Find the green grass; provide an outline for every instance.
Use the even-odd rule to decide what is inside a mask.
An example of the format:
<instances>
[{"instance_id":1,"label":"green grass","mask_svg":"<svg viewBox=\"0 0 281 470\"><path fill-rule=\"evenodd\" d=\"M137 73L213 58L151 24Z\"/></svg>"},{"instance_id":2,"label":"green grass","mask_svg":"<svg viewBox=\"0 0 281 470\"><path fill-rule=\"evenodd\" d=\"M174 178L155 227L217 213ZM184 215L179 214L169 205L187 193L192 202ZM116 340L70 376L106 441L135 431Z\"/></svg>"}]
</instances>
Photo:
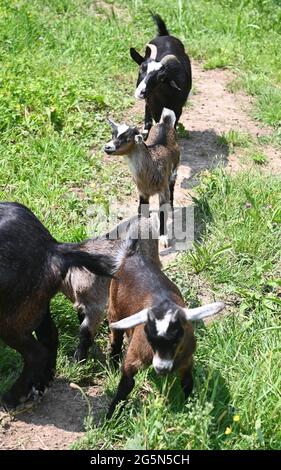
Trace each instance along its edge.
<instances>
[{"instance_id":1,"label":"green grass","mask_svg":"<svg viewBox=\"0 0 281 470\"><path fill-rule=\"evenodd\" d=\"M236 130L233 129L229 131L224 133L220 136L218 137L218 141L219 145L224 145L228 146L230 150L232 150L236 147L247 147L250 145L251 141L252 140L250 135L242 133Z\"/></svg>"},{"instance_id":2,"label":"green grass","mask_svg":"<svg viewBox=\"0 0 281 470\"><path fill-rule=\"evenodd\" d=\"M231 88L243 89L255 98L254 117L273 126L272 135L259 139L259 151L253 148L249 138L234 129L221 137L221 143L240 148L248 145L254 162L263 164L262 147L270 142L280 146L280 48L280 4L273 0L192 0L185 2L169 0L113 1L114 9L96 8L93 0L2 0L0 7L0 200L16 200L30 206L58 240L77 241L87 236L88 208L99 204L107 210L109 197L123 198L134 187L115 159L109 165L104 163L101 148L111 135L105 119L108 115L122 119L126 110L133 102L136 68L128 53L130 45L143 50L144 44L156 34L147 10L152 9L163 15L171 31L182 39L193 58L204 61L204 68L230 67L237 77ZM75 448L232 449L280 448L281 438L279 425L281 416L280 381L280 252L281 194L280 179L248 172L234 177L219 171L203 174L194 200L206 231L191 251L180 257L166 272L176 281L188 303L198 305L202 296L222 298L227 302L226 316L196 330L198 344L195 361L195 396L185 405L177 379L164 381L158 378L150 369L139 374L136 385L123 414L95 427L89 417L85 422L87 432ZM60 333L60 346L57 375L80 385L93 382L97 374L102 380L105 391L112 397L120 375L92 360L80 368L70 359L77 341L78 323L72 307L62 296L57 296L51 304ZM19 373L20 359L15 352L0 344L0 394L9 387ZM97 340L103 351L107 345L107 329L104 325ZM187 137L187 131L182 128L179 135Z\"/></svg>"},{"instance_id":3,"label":"green grass","mask_svg":"<svg viewBox=\"0 0 281 470\"><path fill-rule=\"evenodd\" d=\"M249 155L249 158L253 161L258 165L265 165L267 162L268 164L268 159L266 155L261 151L259 150L254 150L256 151L252 151Z\"/></svg>"},{"instance_id":4,"label":"green grass","mask_svg":"<svg viewBox=\"0 0 281 470\"><path fill-rule=\"evenodd\" d=\"M222 171L202 175L197 192L197 205L206 224L206 230L200 245L195 245L193 250L182 255L168 270L169 276L179 285L188 303L196 305L202 295L218 299L224 299L227 305L226 315L214 321L207 327L197 326L197 351L195 357L195 396L185 405L178 381L174 378L163 380L156 377L152 370L140 373L126 409L120 416L97 427L92 426L81 441L75 444L75 448L191 449L279 449L281 441L280 423L281 411L280 378L279 367L281 356L281 323L280 319L281 307L280 291L281 281L281 253L280 249L281 221L281 181L273 177L264 178L258 174L230 176ZM112 394L117 385L117 375L111 373L106 381L108 391Z\"/></svg>"}]
</instances>

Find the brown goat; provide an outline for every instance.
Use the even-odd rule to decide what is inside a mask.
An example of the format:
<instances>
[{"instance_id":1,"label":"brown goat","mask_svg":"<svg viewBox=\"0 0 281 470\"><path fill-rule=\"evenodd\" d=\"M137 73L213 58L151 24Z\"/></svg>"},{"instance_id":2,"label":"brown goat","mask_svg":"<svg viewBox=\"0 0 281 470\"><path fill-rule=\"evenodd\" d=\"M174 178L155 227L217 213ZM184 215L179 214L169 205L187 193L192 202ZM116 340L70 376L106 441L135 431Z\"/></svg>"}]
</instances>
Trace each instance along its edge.
<instances>
[{"instance_id":1,"label":"brown goat","mask_svg":"<svg viewBox=\"0 0 281 470\"><path fill-rule=\"evenodd\" d=\"M176 119L174 112L164 107L160 122L152 127L146 143L137 128L128 126L124 124L119 125L110 120L109 121L112 128L112 140L104 146L104 150L107 154L118 155L126 155L129 167L136 183L139 195L139 202L138 213L142 214L142 205L148 206L150 197L156 194L159 194L160 218L160 237L165 247L168 246L167 231L166 225L169 206L173 207L174 193L174 189L180 157L180 150L176 140L176 133L174 126Z\"/></svg>"},{"instance_id":2,"label":"brown goat","mask_svg":"<svg viewBox=\"0 0 281 470\"><path fill-rule=\"evenodd\" d=\"M178 370L184 392L186 397L191 393L193 385L192 376L193 354L196 345L191 320L198 320L217 313L225 306L219 302L193 309L187 309L181 294L176 285L168 279L157 264L136 252L129 256L125 257L116 275L118 279L113 279L111 283L109 309L108 315L111 329L111 355L116 361L120 357L125 329L129 340L129 344L122 367L122 374L117 392L110 406L107 417L111 417L117 404L128 396L134 386L134 377L138 370L152 363L157 373L164 374Z\"/></svg>"}]
</instances>

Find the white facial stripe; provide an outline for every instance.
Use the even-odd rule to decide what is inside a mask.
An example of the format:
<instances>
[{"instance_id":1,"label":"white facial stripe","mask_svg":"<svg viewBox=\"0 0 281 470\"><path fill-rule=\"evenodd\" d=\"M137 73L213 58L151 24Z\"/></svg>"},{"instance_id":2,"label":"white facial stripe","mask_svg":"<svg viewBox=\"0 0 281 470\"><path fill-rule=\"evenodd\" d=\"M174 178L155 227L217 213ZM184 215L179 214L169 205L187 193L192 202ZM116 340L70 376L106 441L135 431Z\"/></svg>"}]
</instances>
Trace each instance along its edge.
<instances>
[{"instance_id":1,"label":"white facial stripe","mask_svg":"<svg viewBox=\"0 0 281 470\"><path fill-rule=\"evenodd\" d=\"M154 61L152 61L148 63L146 76L139 84L135 92L135 96L138 100L139 99L143 98L143 95L146 89L146 79L149 73L156 71L162 68L163 66L164 65L160 62L157 62L153 60Z\"/></svg>"},{"instance_id":2,"label":"white facial stripe","mask_svg":"<svg viewBox=\"0 0 281 470\"><path fill-rule=\"evenodd\" d=\"M130 127L125 124L120 124L122 125L118 125L118 130L117 137L118 137L122 134L126 132L129 128Z\"/></svg>"},{"instance_id":3,"label":"white facial stripe","mask_svg":"<svg viewBox=\"0 0 281 470\"><path fill-rule=\"evenodd\" d=\"M149 62L147 68L147 74L152 73L150 72L156 71L162 68L163 66L164 65L160 62L157 62L153 60L154 61Z\"/></svg>"},{"instance_id":4,"label":"white facial stripe","mask_svg":"<svg viewBox=\"0 0 281 470\"><path fill-rule=\"evenodd\" d=\"M142 98L142 94L145 92L146 86L145 79L141 81L137 88L135 92L135 96L137 99L141 99Z\"/></svg>"},{"instance_id":5,"label":"white facial stripe","mask_svg":"<svg viewBox=\"0 0 281 470\"><path fill-rule=\"evenodd\" d=\"M151 51L150 58L154 60L156 59L157 53L157 49L156 45L152 44L151 45L150 43L146 45L150 48Z\"/></svg>"},{"instance_id":6,"label":"white facial stripe","mask_svg":"<svg viewBox=\"0 0 281 470\"><path fill-rule=\"evenodd\" d=\"M167 370L171 371L173 367L174 361L171 359L165 359L160 357L157 352L154 354L153 361L153 367L157 370Z\"/></svg>"},{"instance_id":7,"label":"white facial stripe","mask_svg":"<svg viewBox=\"0 0 281 470\"><path fill-rule=\"evenodd\" d=\"M159 320L156 319L155 321L156 325L156 329L157 333L159 336L163 336L166 334L171 321L172 315L166 313L163 319Z\"/></svg>"},{"instance_id":8,"label":"white facial stripe","mask_svg":"<svg viewBox=\"0 0 281 470\"><path fill-rule=\"evenodd\" d=\"M108 149L112 149L110 150L114 151L116 150L116 147L112 139L111 141L106 144L106 148Z\"/></svg>"}]
</instances>

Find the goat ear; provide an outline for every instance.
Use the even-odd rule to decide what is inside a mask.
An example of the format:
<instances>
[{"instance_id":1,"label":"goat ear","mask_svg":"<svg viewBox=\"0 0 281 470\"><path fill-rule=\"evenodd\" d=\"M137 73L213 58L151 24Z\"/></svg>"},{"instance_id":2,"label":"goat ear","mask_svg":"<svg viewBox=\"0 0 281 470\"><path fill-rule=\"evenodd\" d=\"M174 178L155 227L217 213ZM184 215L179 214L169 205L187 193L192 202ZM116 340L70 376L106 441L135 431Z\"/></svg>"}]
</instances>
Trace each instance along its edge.
<instances>
[{"instance_id":1,"label":"goat ear","mask_svg":"<svg viewBox=\"0 0 281 470\"><path fill-rule=\"evenodd\" d=\"M132 59L139 65L145 60L144 57L141 56L136 50L136 49L131 47L130 50L130 54Z\"/></svg>"},{"instance_id":2,"label":"goat ear","mask_svg":"<svg viewBox=\"0 0 281 470\"><path fill-rule=\"evenodd\" d=\"M148 313L148 309L145 309L140 311L135 314L125 318L117 322L112 323L108 326L113 329L124 329L132 328L147 321Z\"/></svg>"},{"instance_id":3,"label":"goat ear","mask_svg":"<svg viewBox=\"0 0 281 470\"><path fill-rule=\"evenodd\" d=\"M185 315L185 319L187 320L196 321L201 320L209 316L215 315L225 308L225 304L222 302L216 302L214 303L208 304L197 308L191 309L183 309Z\"/></svg>"},{"instance_id":4,"label":"goat ear","mask_svg":"<svg viewBox=\"0 0 281 470\"><path fill-rule=\"evenodd\" d=\"M174 80L171 80L169 83L169 85L173 88L177 89L177 90L181 91L181 89L176 83Z\"/></svg>"},{"instance_id":5,"label":"goat ear","mask_svg":"<svg viewBox=\"0 0 281 470\"><path fill-rule=\"evenodd\" d=\"M113 121L112 119L108 118L107 119L107 120L113 131L117 131L118 129L118 124Z\"/></svg>"},{"instance_id":6,"label":"goat ear","mask_svg":"<svg viewBox=\"0 0 281 470\"><path fill-rule=\"evenodd\" d=\"M143 133L135 135L134 140L136 144L140 144L143 143L144 139L144 136L141 134Z\"/></svg>"}]
</instances>

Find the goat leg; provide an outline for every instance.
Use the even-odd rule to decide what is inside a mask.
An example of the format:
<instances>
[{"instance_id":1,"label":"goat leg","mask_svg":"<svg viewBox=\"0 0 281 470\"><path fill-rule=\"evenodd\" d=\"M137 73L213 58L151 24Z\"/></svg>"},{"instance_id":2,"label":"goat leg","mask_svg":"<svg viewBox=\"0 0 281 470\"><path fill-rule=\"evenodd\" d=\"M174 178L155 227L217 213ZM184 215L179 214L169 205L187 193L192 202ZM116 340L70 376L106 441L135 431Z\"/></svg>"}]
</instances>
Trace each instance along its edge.
<instances>
[{"instance_id":1,"label":"goat leg","mask_svg":"<svg viewBox=\"0 0 281 470\"><path fill-rule=\"evenodd\" d=\"M109 409L107 413L106 418L109 419L111 418L114 412L117 405L122 401L126 400L127 397L130 393L134 387L135 382L134 377L137 371L132 369L128 372L123 371L121 379L119 383L117 391L115 396L113 400L110 405ZM124 403L120 409L120 413L123 407L124 407L125 403Z\"/></svg>"},{"instance_id":2,"label":"goat leg","mask_svg":"<svg viewBox=\"0 0 281 470\"><path fill-rule=\"evenodd\" d=\"M46 313L39 327L35 330L38 341L47 349L48 353L48 357L46 366L45 371L46 382L46 386L50 384L54 377L56 368L56 364L58 345L58 332L55 324L51 317L49 305L48 305Z\"/></svg>"},{"instance_id":3,"label":"goat leg","mask_svg":"<svg viewBox=\"0 0 281 470\"><path fill-rule=\"evenodd\" d=\"M143 216L144 217L149 218L149 197L145 195L140 194L139 197L138 215L139 217Z\"/></svg>"},{"instance_id":4,"label":"goat leg","mask_svg":"<svg viewBox=\"0 0 281 470\"><path fill-rule=\"evenodd\" d=\"M170 203L172 211L173 211L174 207L174 191L177 175L177 169L175 169L172 173L170 177L169 184L170 199Z\"/></svg>"},{"instance_id":5,"label":"goat leg","mask_svg":"<svg viewBox=\"0 0 281 470\"><path fill-rule=\"evenodd\" d=\"M76 350L74 354L74 359L78 362L82 362L86 361L88 356L90 347L93 345L96 334L99 326L104 316L104 304L98 307L92 308L92 304L85 310L85 314L78 311L78 317L80 322L79 339L79 343Z\"/></svg>"},{"instance_id":6,"label":"goat leg","mask_svg":"<svg viewBox=\"0 0 281 470\"><path fill-rule=\"evenodd\" d=\"M152 114L148 105L146 103L145 108L144 127L143 136L144 140L146 140L149 134L149 132L153 124L153 119Z\"/></svg>"},{"instance_id":7,"label":"goat leg","mask_svg":"<svg viewBox=\"0 0 281 470\"><path fill-rule=\"evenodd\" d=\"M88 356L90 346L91 348L92 342L92 338L91 333L89 329L89 323L87 315L81 314L79 311L78 316L80 322L79 337L79 343L74 353L74 357L75 361L80 362L85 362Z\"/></svg>"},{"instance_id":8,"label":"goat leg","mask_svg":"<svg viewBox=\"0 0 281 470\"><path fill-rule=\"evenodd\" d=\"M41 344L30 334L30 335L15 339L10 337L2 338L5 340L6 344L15 349L23 356L24 362L24 366L19 378L11 388L11 389L2 396L2 403L6 409L14 408L21 403L25 402L31 397L37 398L35 397L42 395L45 390L47 381L46 374L46 366L48 358L48 350Z\"/></svg>"},{"instance_id":9,"label":"goat leg","mask_svg":"<svg viewBox=\"0 0 281 470\"><path fill-rule=\"evenodd\" d=\"M159 216L160 220L160 241L162 245L166 248L168 247L168 239L167 226L167 222L170 206L169 202L170 200L170 194L169 187L167 187L163 193L162 191L159 195L159 208L160 212Z\"/></svg>"},{"instance_id":10,"label":"goat leg","mask_svg":"<svg viewBox=\"0 0 281 470\"><path fill-rule=\"evenodd\" d=\"M120 330L113 330L111 331L110 342L111 349L110 354L110 356L112 360L115 367L117 367L117 366L119 362L122 350L124 331Z\"/></svg>"},{"instance_id":11,"label":"goat leg","mask_svg":"<svg viewBox=\"0 0 281 470\"><path fill-rule=\"evenodd\" d=\"M181 383L182 388L186 399L189 397L192 392L193 388L192 365L185 369L181 369L179 372Z\"/></svg>"}]
</instances>

